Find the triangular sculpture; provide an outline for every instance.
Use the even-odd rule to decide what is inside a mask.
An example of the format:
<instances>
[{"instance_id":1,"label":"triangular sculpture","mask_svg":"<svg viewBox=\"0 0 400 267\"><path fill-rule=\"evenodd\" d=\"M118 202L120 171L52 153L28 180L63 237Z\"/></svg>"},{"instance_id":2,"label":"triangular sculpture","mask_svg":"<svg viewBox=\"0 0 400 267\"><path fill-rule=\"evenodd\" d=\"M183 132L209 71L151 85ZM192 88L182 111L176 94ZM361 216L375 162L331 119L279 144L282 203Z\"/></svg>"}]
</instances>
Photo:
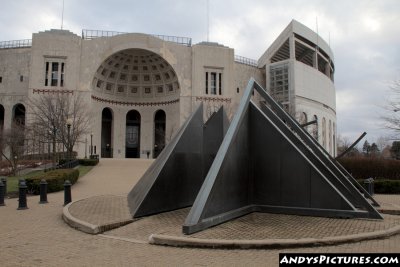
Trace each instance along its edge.
<instances>
[{"instance_id":1,"label":"triangular sculpture","mask_svg":"<svg viewBox=\"0 0 400 267\"><path fill-rule=\"evenodd\" d=\"M306 131L267 94L252 78L245 91L236 113L187 218L183 226L183 233L190 234L244 215L253 212L266 212L331 217L352 217L382 219L381 215L376 210L352 183L354 179L344 172L322 147L318 145ZM258 105L250 99L255 89L264 100Z\"/></svg>"},{"instance_id":2,"label":"triangular sculpture","mask_svg":"<svg viewBox=\"0 0 400 267\"><path fill-rule=\"evenodd\" d=\"M139 217L178 209L190 206L192 206L197 194L212 163L229 125L228 119L222 107L220 108L218 112L213 114L205 124L203 122L203 107L201 104L194 113L190 116L170 143L168 144L134 187L128 195L128 204L132 217Z\"/></svg>"}]
</instances>

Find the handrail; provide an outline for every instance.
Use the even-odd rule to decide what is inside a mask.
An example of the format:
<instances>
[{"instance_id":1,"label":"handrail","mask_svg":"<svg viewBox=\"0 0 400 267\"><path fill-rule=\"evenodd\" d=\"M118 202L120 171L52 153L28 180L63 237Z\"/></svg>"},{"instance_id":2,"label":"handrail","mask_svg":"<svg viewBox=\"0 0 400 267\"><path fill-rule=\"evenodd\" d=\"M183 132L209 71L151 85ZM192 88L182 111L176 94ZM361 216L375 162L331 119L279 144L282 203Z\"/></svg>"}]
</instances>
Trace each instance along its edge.
<instances>
[{"instance_id":1,"label":"handrail","mask_svg":"<svg viewBox=\"0 0 400 267\"><path fill-rule=\"evenodd\" d=\"M244 57L243 56L235 55L234 59L235 61L236 62L242 64L251 66L256 67L258 66L258 61L256 60Z\"/></svg>"},{"instance_id":2,"label":"handrail","mask_svg":"<svg viewBox=\"0 0 400 267\"><path fill-rule=\"evenodd\" d=\"M128 32L107 31L101 30L97 30L83 29L82 32L82 39L89 40L102 37L111 37L124 34L128 34ZM172 36L165 35L149 34L152 36L161 39L161 40L175 43L187 46L191 46L192 42L192 39L188 37L184 37Z\"/></svg>"},{"instance_id":3,"label":"handrail","mask_svg":"<svg viewBox=\"0 0 400 267\"><path fill-rule=\"evenodd\" d=\"M32 39L22 39L24 40L20 40L2 41L0 43L0 49L20 48L32 47Z\"/></svg>"}]
</instances>

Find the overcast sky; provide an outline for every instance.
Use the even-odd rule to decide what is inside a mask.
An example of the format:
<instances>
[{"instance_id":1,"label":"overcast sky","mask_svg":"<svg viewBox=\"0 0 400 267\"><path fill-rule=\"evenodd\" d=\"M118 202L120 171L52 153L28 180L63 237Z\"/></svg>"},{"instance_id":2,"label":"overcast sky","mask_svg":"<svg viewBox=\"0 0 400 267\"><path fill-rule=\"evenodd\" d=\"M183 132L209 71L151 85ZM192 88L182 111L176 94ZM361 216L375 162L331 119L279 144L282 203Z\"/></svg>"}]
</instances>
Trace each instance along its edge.
<instances>
[{"instance_id":1,"label":"overcast sky","mask_svg":"<svg viewBox=\"0 0 400 267\"><path fill-rule=\"evenodd\" d=\"M382 107L388 97L389 85L392 81L400 79L400 0L337 0L333 1L321 0L238 0L209 0L210 34L210 41L218 42L235 49L235 54L251 58L258 59L290 22L294 18L316 32L316 18L318 18L318 33L331 45L335 58L335 85L336 89L338 133L353 142L364 130L368 133L367 138L371 143L379 137L391 135L388 131L384 130L380 122L380 116L383 112ZM65 0L64 21L64 28L80 35L82 29L94 29L127 32L137 32L191 37L196 44L207 39L207 0L149 0L145 1L127 0L98 1L92 0ZM32 33L61 27L62 0L3 0L1 5L0 28L0 41L9 40L30 39Z\"/></svg>"}]
</instances>

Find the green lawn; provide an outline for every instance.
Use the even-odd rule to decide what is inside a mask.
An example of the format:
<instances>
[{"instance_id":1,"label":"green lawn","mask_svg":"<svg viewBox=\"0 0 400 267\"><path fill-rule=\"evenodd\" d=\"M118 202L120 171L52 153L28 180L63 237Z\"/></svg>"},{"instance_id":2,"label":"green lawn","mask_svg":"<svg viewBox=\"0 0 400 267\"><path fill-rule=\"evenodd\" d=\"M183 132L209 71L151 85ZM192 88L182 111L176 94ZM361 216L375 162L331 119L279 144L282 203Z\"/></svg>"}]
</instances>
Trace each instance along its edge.
<instances>
[{"instance_id":1,"label":"green lawn","mask_svg":"<svg viewBox=\"0 0 400 267\"><path fill-rule=\"evenodd\" d=\"M7 177L7 191L10 192L17 192L18 190L18 183L19 179L24 178L29 178L37 175L42 174L45 172L42 170L36 170L38 171L33 171L25 175L17 176L11 176ZM79 172L79 178L80 178L88 173L94 166L81 166L81 164L78 168Z\"/></svg>"}]
</instances>

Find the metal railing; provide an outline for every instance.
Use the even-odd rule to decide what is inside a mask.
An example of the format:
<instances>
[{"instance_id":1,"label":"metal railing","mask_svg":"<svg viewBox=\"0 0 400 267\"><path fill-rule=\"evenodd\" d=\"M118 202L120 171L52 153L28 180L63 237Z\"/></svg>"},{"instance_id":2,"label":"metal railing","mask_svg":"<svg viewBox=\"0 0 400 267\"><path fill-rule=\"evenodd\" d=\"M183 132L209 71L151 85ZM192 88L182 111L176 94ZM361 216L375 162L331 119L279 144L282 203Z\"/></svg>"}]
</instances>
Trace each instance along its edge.
<instances>
[{"instance_id":1,"label":"metal railing","mask_svg":"<svg viewBox=\"0 0 400 267\"><path fill-rule=\"evenodd\" d=\"M234 60L238 63L247 65L257 67L258 65L258 61L253 59L248 58L236 55L235 54Z\"/></svg>"},{"instance_id":2,"label":"metal railing","mask_svg":"<svg viewBox=\"0 0 400 267\"><path fill-rule=\"evenodd\" d=\"M32 40L30 39L22 39L24 40L20 40L2 41L0 43L0 49L18 48L24 48L31 47L32 45Z\"/></svg>"},{"instance_id":3,"label":"metal railing","mask_svg":"<svg viewBox=\"0 0 400 267\"><path fill-rule=\"evenodd\" d=\"M101 30L95 30L83 29L82 32L82 39L89 40L102 37L112 37L117 35L128 34L128 32L107 31ZM192 42L192 39L187 37L170 36L164 35L148 34L150 35L157 38L161 39L161 40L175 43L187 46L191 46Z\"/></svg>"}]
</instances>

